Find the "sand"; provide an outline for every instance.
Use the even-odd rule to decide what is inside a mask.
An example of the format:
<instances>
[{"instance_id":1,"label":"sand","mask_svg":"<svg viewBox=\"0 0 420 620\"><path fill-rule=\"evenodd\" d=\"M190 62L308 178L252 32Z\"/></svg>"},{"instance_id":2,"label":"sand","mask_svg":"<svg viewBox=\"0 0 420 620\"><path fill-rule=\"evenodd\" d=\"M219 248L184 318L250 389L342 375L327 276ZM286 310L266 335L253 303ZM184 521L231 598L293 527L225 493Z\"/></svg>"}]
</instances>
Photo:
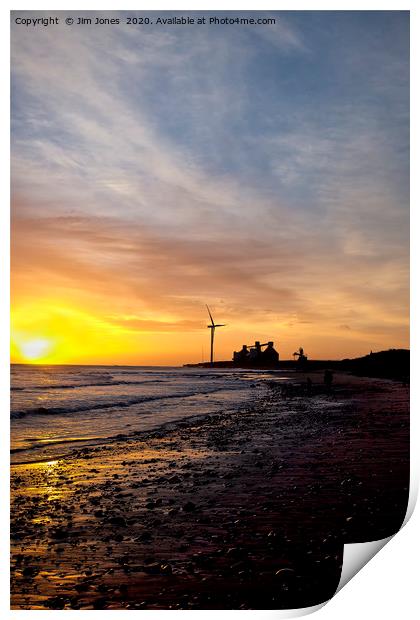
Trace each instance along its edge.
<instances>
[{"instance_id":1,"label":"sand","mask_svg":"<svg viewBox=\"0 0 420 620\"><path fill-rule=\"evenodd\" d=\"M331 598L339 582L344 542L360 542L383 538L397 532L405 516L409 483L409 451L408 388L397 382L335 375L333 394L325 394L321 374L313 373L314 393L310 397L299 386L285 396L279 383L256 388L256 404L234 412L226 412L170 425L164 429L106 445L78 449L73 456L54 461L12 467L11 549L12 609L276 609L314 605ZM306 375L294 375L293 383L305 383Z\"/></svg>"}]
</instances>

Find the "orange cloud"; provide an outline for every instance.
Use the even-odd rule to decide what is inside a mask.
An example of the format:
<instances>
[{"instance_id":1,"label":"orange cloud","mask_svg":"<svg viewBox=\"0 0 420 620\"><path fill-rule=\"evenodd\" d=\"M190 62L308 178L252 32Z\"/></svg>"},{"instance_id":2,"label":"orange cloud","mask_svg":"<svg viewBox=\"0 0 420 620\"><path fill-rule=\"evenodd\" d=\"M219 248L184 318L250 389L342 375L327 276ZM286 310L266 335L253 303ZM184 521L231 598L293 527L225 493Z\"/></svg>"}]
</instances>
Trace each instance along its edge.
<instances>
[{"instance_id":1,"label":"orange cloud","mask_svg":"<svg viewBox=\"0 0 420 620\"><path fill-rule=\"evenodd\" d=\"M334 264L329 261L329 249L321 248L310 235L300 237L300 247L309 251L296 251L294 241L277 244L271 240L245 239L233 234L228 244L224 238L197 240L192 237L171 238L140 225L130 225L119 219L75 216L34 218L15 207L12 231L12 294L17 334L36 344L48 338L55 343L39 356L39 360L50 363L86 361L109 363L178 363L199 360L208 347L204 304L209 302L228 327L218 338L218 356L229 360L232 349L259 338L274 338L285 358L301 343L316 357L357 355L367 350L407 345L406 298L400 272L373 260L370 265L364 260L362 273L357 258L338 255ZM14 361L24 360L24 349L15 340ZM373 272L378 286L363 285L364 280L370 281Z\"/></svg>"}]
</instances>

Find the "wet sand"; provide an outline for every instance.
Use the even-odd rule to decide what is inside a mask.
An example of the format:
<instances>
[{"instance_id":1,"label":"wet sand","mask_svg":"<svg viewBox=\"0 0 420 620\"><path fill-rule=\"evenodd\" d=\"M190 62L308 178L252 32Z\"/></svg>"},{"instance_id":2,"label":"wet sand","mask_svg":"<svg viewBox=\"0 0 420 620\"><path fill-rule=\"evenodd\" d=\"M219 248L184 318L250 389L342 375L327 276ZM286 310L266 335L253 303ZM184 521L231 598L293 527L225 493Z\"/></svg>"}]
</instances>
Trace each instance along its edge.
<instances>
[{"instance_id":1,"label":"wet sand","mask_svg":"<svg viewBox=\"0 0 420 620\"><path fill-rule=\"evenodd\" d=\"M276 609L314 605L332 597L339 581L344 542L360 542L383 538L397 532L405 516L409 485L409 453L408 388L396 382L336 375L332 395L324 394L321 373L313 373L314 393L310 397L299 387L284 395L280 383L256 389L260 397L252 407L170 425L163 430L96 447L79 447L71 458L12 467L11 549L12 609ZM305 383L307 375L294 375L293 383Z\"/></svg>"}]
</instances>

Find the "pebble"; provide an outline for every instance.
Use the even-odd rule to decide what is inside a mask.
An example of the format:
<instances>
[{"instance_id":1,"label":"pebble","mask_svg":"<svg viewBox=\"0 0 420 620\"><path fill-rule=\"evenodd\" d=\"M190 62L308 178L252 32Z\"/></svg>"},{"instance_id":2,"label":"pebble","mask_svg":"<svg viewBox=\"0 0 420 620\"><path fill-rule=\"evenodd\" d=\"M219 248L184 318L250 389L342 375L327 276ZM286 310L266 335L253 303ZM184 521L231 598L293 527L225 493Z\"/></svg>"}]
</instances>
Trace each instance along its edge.
<instances>
[{"instance_id":1,"label":"pebble","mask_svg":"<svg viewBox=\"0 0 420 620\"><path fill-rule=\"evenodd\" d=\"M185 504L184 503L183 510L186 512L191 512L196 510L196 506L193 502L189 501Z\"/></svg>"},{"instance_id":2,"label":"pebble","mask_svg":"<svg viewBox=\"0 0 420 620\"><path fill-rule=\"evenodd\" d=\"M48 599L46 599L43 603L44 607L48 607L50 609L64 609L66 602L66 600L62 597L58 596L56 597L52 597Z\"/></svg>"},{"instance_id":3,"label":"pebble","mask_svg":"<svg viewBox=\"0 0 420 620\"><path fill-rule=\"evenodd\" d=\"M24 568L22 572L23 576L28 577L33 577L38 574L39 571L40 570L35 567L28 567L28 566Z\"/></svg>"},{"instance_id":4,"label":"pebble","mask_svg":"<svg viewBox=\"0 0 420 620\"><path fill-rule=\"evenodd\" d=\"M125 518L120 516L109 517L108 521L110 524L119 526L126 527L127 523Z\"/></svg>"},{"instance_id":5,"label":"pebble","mask_svg":"<svg viewBox=\"0 0 420 620\"><path fill-rule=\"evenodd\" d=\"M275 576L278 578L283 578L281 579L287 578L294 577L296 573L294 569L288 568L282 568L277 571L276 570Z\"/></svg>"},{"instance_id":6,"label":"pebble","mask_svg":"<svg viewBox=\"0 0 420 620\"><path fill-rule=\"evenodd\" d=\"M172 575L172 566L167 563L153 562L143 567L143 572L146 572L148 574L153 574Z\"/></svg>"}]
</instances>

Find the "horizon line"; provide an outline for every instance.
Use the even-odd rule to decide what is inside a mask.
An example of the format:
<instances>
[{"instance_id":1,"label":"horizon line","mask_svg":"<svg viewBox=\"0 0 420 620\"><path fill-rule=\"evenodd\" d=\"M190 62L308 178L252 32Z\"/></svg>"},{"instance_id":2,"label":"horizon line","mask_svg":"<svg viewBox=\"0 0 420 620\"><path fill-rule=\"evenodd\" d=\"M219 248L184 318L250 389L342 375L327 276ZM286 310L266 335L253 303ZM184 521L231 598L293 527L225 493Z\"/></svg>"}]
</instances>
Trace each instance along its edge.
<instances>
[{"instance_id":1,"label":"horizon line","mask_svg":"<svg viewBox=\"0 0 420 620\"><path fill-rule=\"evenodd\" d=\"M199 362L190 362L183 364L123 364L101 363L56 363L17 362L10 361L9 366L29 366L33 367L40 366L92 366L125 367L143 367L164 368L169 367L180 368L193 365L198 366L211 363L209 361ZM391 348L378 351L373 351L357 357L351 358L348 357L323 359L313 358L307 361L314 362L330 362L342 361L350 359L357 359L369 356L371 353L376 354L389 351L406 351L410 352L411 348L397 348L391 347ZM286 362L292 362L296 360L290 358L279 360L279 363ZM222 363L232 362L232 360L218 360L215 364Z\"/></svg>"}]
</instances>

